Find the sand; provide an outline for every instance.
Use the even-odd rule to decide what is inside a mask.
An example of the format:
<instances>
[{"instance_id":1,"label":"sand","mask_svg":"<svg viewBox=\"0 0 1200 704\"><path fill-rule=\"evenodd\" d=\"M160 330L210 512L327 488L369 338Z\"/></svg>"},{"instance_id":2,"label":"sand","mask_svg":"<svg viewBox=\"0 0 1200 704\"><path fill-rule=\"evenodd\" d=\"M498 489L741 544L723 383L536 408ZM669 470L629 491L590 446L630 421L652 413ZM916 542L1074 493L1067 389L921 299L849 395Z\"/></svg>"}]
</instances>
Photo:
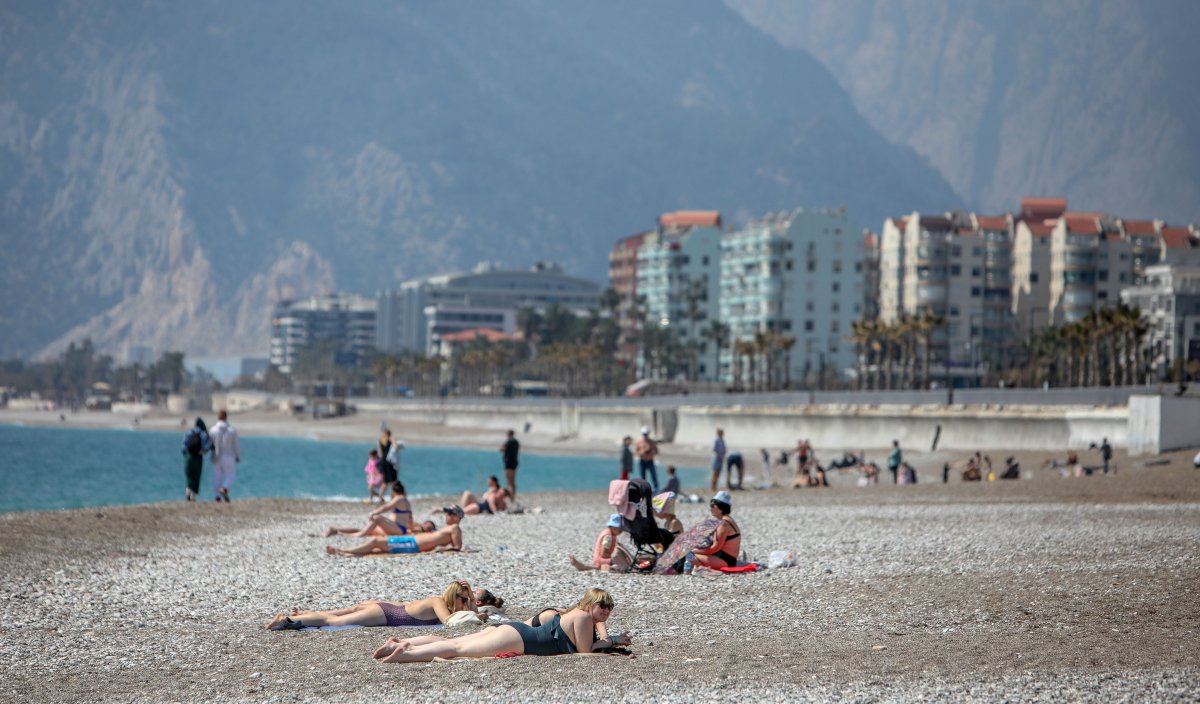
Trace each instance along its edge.
<instances>
[{"instance_id":1,"label":"sand","mask_svg":"<svg viewBox=\"0 0 1200 704\"><path fill-rule=\"evenodd\" d=\"M731 698L771 701L1195 701L1200 692L1200 471L1191 469L1190 453L1173 453L1157 465L1120 457L1118 474L1065 479L1037 470L1032 481L941 484L925 473L917 486L855 488L852 475L834 475L830 489L743 491L734 494L734 516L742 526L748 557L765 560L771 549L794 550L798 565L750 575L672 577L579 573L568 567L567 552L586 556L609 510L603 491L523 495L522 502L543 512L466 518L463 534L477 553L357 559L327 557L324 544L351 545L354 539L318 537L326 526L359 523L366 505L262 499L228 504L168 504L0 515L0 701L511 701L727 701ZM371 598L400 600L433 595L456 577L487 587L507 599L510 615L525 616L546 605L568 605L592 585L609 589L618 603L610 625L633 633L636 658L534 657L424 665L378 665L369 655L394 629L329 632L266 632L261 626L287 607L332 608ZM706 515L705 504L679 509L687 526ZM443 502L417 502L419 516Z\"/></svg>"}]
</instances>

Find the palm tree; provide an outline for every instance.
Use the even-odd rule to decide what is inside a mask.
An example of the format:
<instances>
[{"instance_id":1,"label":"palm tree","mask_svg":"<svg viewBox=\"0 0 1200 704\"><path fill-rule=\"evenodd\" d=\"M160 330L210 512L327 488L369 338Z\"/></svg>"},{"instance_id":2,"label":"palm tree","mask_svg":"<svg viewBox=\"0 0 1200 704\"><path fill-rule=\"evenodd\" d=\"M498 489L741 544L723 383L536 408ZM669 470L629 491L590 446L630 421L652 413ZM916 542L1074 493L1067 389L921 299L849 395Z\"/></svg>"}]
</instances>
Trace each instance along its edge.
<instances>
[{"instance_id":1,"label":"palm tree","mask_svg":"<svg viewBox=\"0 0 1200 704\"><path fill-rule=\"evenodd\" d=\"M712 320L707 328L704 329L701 334L703 338L712 342L715 347L718 364L723 350L729 346L730 328L728 325L718 320Z\"/></svg>"}]
</instances>

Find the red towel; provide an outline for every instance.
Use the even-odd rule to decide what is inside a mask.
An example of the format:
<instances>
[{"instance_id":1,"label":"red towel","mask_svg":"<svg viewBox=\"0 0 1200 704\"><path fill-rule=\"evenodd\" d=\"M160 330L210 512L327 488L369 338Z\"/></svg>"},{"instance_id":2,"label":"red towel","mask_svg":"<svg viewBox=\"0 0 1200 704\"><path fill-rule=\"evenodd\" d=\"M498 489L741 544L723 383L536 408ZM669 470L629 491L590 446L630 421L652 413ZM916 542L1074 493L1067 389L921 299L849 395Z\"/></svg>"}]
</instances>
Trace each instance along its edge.
<instances>
[{"instance_id":1,"label":"red towel","mask_svg":"<svg viewBox=\"0 0 1200 704\"><path fill-rule=\"evenodd\" d=\"M508 658L519 657L524 654L513 651L507 651L498 654L494 657L499 658Z\"/></svg>"},{"instance_id":2,"label":"red towel","mask_svg":"<svg viewBox=\"0 0 1200 704\"><path fill-rule=\"evenodd\" d=\"M717 567L716 569L723 573L730 574L754 572L758 570L758 565L753 563L744 565Z\"/></svg>"}]
</instances>

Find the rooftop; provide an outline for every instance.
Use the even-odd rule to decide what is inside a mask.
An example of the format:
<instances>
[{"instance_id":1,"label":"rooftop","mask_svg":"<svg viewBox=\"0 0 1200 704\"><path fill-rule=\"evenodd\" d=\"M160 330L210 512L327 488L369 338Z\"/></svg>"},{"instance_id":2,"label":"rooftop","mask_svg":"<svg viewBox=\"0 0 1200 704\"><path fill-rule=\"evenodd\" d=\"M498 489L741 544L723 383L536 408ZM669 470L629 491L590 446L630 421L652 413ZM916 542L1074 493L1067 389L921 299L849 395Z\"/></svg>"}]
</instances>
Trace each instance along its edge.
<instances>
[{"instance_id":1,"label":"rooftop","mask_svg":"<svg viewBox=\"0 0 1200 704\"><path fill-rule=\"evenodd\" d=\"M659 225L663 228L696 227L705 227L718 228L722 227L722 220L719 211L676 211L674 212L661 214L659 218Z\"/></svg>"},{"instance_id":2,"label":"rooftop","mask_svg":"<svg viewBox=\"0 0 1200 704\"><path fill-rule=\"evenodd\" d=\"M1042 220L1059 217L1067 211L1067 199L1051 197L1026 197L1021 200L1020 218L1028 220Z\"/></svg>"}]
</instances>

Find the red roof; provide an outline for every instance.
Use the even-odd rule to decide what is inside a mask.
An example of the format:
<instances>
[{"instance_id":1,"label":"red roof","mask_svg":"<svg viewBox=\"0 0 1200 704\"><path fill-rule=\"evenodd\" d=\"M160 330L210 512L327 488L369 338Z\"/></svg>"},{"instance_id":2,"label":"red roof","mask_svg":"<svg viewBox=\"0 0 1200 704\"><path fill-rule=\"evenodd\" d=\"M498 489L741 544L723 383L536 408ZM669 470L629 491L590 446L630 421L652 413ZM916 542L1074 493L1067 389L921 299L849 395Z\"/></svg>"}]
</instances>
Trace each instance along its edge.
<instances>
[{"instance_id":1,"label":"red roof","mask_svg":"<svg viewBox=\"0 0 1200 704\"><path fill-rule=\"evenodd\" d=\"M659 223L662 228L681 227L702 227L719 228L723 226L719 211L677 211L672 213L663 213L659 218Z\"/></svg>"},{"instance_id":2,"label":"red roof","mask_svg":"<svg viewBox=\"0 0 1200 704\"><path fill-rule=\"evenodd\" d=\"M1153 221L1145 220L1131 220L1127 221L1123 221L1125 232L1130 235L1154 235L1156 233Z\"/></svg>"},{"instance_id":3,"label":"red roof","mask_svg":"<svg viewBox=\"0 0 1200 704\"><path fill-rule=\"evenodd\" d=\"M1048 220L1043 222L1027 222L1026 224L1033 235L1041 237L1047 237L1051 235L1056 223L1054 220Z\"/></svg>"},{"instance_id":4,"label":"red roof","mask_svg":"<svg viewBox=\"0 0 1200 704\"><path fill-rule=\"evenodd\" d=\"M1164 227L1162 231L1162 238L1166 247L1170 249L1183 249L1196 247L1200 246L1200 240L1193 239L1192 233L1188 228L1180 227Z\"/></svg>"},{"instance_id":5,"label":"red roof","mask_svg":"<svg viewBox=\"0 0 1200 704\"><path fill-rule=\"evenodd\" d=\"M976 236L978 233L976 229L970 226L959 226L957 229L957 234L963 236Z\"/></svg>"},{"instance_id":6,"label":"red roof","mask_svg":"<svg viewBox=\"0 0 1200 704\"><path fill-rule=\"evenodd\" d=\"M1008 225L1007 217L1002 216L977 216L977 220L979 229L988 230L1008 230Z\"/></svg>"},{"instance_id":7,"label":"red roof","mask_svg":"<svg viewBox=\"0 0 1200 704\"><path fill-rule=\"evenodd\" d=\"M511 341L521 339L515 335L510 335L496 330L484 328L474 328L457 332L441 335L440 339L444 342L469 342L481 337L485 339L489 342L506 341Z\"/></svg>"},{"instance_id":8,"label":"red roof","mask_svg":"<svg viewBox=\"0 0 1200 704\"><path fill-rule=\"evenodd\" d=\"M1020 215L1022 219L1041 220L1060 217L1067 209L1067 199L1063 198L1043 197L1026 197L1021 199L1021 208Z\"/></svg>"},{"instance_id":9,"label":"red roof","mask_svg":"<svg viewBox=\"0 0 1200 704\"><path fill-rule=\"evenodd\" d=\"M1099 220L1095 214L1085 213L1068 213L1063 216L1066 222L1067 232L1071 234L1100 234L1102 230L1100 226Z\"/></svg>"},{"instance_id":10,"label":"red roof","mask_svg":"<svg viewBox=\"0 0 1200 704\"><path fill-rule=\"evenodd\" d=\"M638 249L643 243L650 232L643 232L619 239L614 246L614 252L618 252L623 249L634 250Z\"/></svg>"}]
</instances>

